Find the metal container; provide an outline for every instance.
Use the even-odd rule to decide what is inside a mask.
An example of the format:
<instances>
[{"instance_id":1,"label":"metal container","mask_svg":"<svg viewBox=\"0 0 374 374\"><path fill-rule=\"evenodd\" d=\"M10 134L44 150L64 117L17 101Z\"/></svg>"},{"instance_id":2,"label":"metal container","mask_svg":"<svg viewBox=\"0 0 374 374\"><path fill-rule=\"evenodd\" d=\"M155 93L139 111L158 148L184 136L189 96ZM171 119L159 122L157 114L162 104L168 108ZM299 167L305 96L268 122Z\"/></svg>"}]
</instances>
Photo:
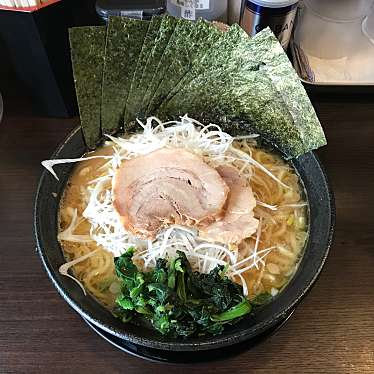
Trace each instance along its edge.
<instances>
[{"instance_id":1,"label":"metal container","mask_svg":"<svg viewBox=\"0 0 374 374\"><path fill-rule=\"evenodd\" d=\"M228 24L231 25L236 23L239 24L240 22L241 11L243 2L242 0L228 0Z\"/></svg>"},{"instance_id":2,"label":"metal container","mask_svg":"<svg viewBox=\"0 0 374 374\"><path fill-rule=\"evenodd\" d=\"M274 33L278 38L285 50L287 48L291 35L297 9L298 0L246 0L244 5L240 24L247 33L252 36L269 26Z\"/></svg>"}]
</instances>

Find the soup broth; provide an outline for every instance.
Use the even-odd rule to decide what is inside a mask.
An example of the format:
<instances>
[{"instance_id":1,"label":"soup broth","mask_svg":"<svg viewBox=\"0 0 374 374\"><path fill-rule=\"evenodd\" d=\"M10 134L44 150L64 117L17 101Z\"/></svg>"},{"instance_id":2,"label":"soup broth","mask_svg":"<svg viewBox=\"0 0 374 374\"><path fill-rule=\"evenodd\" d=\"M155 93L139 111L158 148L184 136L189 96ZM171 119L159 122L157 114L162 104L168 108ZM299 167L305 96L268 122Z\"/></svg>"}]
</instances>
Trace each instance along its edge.
<instances>
[{"instance_id":1,"label":"soup broth","mask_svg":"<svg viewBox=\"0 0 374 374\"><path fill-rule=\"evenodd\" d=\"M254 215L259 221L259 226L256 234L244 240L237 246L228 245L229 250L237 253L238 262L244 261L240 271L232 276L235 281L245 286L249 299L266 292L274 296L286 285L296 270L302 254L307 235L307 205L299 179L294 169L276 153L259 147L254 140L234 140L232 147L251 156L261 167L252 166L247 178L256 199ZM84 212L89 203L90 195L98 180L109 173L108 159L96 158L80 162L75 168L66 186L59 210L59 238L66 260L71 261L91 253L90 257L73 266L74 275L84 286L87 291L108 308L113 308L116 296L120 290L120 284L115 274L113 254L92 238L92 226L89 220L84 217ZM115 154L116 148L112 142L85 156L107 156ZM230 165L246 176L243 165L240 161L230 161ZM101 187L109 193L112 188L110 178ZM255 252L254 261L248 263L246 259ZM204 159L208 163L214 164L207 159Z\"/></svg>"}]
</instances>

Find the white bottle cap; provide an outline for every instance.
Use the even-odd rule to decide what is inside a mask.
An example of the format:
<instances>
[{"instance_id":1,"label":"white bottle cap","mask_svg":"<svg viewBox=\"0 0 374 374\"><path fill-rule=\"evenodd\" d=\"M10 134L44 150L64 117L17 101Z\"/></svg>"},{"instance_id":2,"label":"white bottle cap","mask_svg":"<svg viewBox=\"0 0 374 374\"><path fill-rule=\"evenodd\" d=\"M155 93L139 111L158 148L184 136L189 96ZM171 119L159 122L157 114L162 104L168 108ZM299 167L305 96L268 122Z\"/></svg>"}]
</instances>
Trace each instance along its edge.
<instances>
[{"instance_id":1,"label":"white bottle cap","mask_svg":"<svg viewBox=\"0 0 374 374\"><path fill-rule=\"evenodd\" d=\"M270 8L280 8L290 6L295 4L299 1L297 0L251 0L251 2L257 5Z\"/></svg>"}]
</instances>

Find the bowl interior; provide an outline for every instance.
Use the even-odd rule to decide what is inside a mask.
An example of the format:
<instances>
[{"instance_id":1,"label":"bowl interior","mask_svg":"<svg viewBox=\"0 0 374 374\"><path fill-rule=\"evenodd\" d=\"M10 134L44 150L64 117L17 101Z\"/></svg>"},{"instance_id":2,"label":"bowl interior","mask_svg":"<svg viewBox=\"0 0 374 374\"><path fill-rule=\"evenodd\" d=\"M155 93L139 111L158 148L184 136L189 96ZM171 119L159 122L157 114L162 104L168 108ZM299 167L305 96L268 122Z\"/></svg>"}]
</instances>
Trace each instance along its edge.
<instances>
[{"instance_id":1,"label":"bowl interior","mask_svg":"<svg viewBox=\"0 0 374 374\"><path fill-rule=\"evenodd\" d=\"M236 325L227 327L222 335L210 337L188 339L184 340L164 337L156 332L145 327L126 324L117 319L106 309L90 296L84 296L79 286L72 280L61 275L58 270L65 261L59 244L57 240L57 216L59 201L66 182L74 165L69 163L55 167L60 180L58 181L48 172L44 171L41 177L35 202L34 219L34 227L38 250L46 271L57 289L62 296L79 314L90 322L109 333L132 343L158 349L177 351L205 350L218 348L241 342L255 337L274 326L287 316L306 294L316 280L323 266L331 244L335 217L334 201L324 172L314 153L309 153L291 161L304 185L309 205L309 235L304 254L296 273L287 286L272 302L257 310L255 314L245 318ZM86 150L81 131L77 127L51 157L60 159L80 157Z\"/></svg>"}]
</instances>

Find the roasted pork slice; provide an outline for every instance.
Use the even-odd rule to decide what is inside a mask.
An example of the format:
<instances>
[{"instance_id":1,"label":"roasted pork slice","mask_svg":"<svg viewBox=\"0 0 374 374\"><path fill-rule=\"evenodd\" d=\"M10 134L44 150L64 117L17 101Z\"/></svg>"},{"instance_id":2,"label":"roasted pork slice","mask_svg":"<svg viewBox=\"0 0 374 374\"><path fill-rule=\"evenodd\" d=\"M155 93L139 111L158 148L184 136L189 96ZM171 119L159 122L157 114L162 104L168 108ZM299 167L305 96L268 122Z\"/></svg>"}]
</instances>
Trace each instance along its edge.
<instances>
[{"instance_id":1,"label":"roasted pork slice","mask_svg":"<svg viewBox=\"0 0 374 374\"><path fill-rule=\"evenodd\" d=\"M198 156L183 149L174 149L164 148L145 155L123 162L116 174L113 181L113 203L123 222L125 228L140 237L153 239L160 229L169 224L202 225L211 223L221 215L228 195L229 189L226 183L216 170L208 165Z\"/></svg>"},{"instance_id":2,"label":"roasted pork slice","mask_svg":"<svg viewBox=\"0 0 374 374\"><path fill-rule=\"evenodd\" d=\"M246 181L240 176L237 170L232 167L226 166L221 166L216 169L230 189L227 201L224 207L224 214L222 219L200 229L199 236L203 239L208 241L225 243L238 244L244 239L256 232L259 222L254 216L253 210L256 204L256 202L251 187L246 185Z\"/></svg>"}]
</instances>

